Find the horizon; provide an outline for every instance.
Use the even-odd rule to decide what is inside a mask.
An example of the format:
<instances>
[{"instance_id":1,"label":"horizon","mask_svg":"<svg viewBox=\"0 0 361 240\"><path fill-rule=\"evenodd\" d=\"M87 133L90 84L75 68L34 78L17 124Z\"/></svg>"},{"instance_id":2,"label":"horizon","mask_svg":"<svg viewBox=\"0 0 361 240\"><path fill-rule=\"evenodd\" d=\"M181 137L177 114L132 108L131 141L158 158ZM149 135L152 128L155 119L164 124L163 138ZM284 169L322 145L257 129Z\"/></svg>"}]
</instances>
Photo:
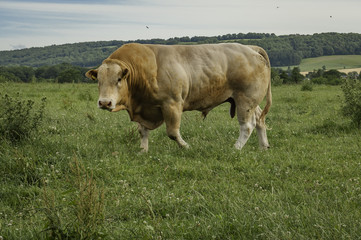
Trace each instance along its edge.
<instances>
[{"instance_id":1,"label":"horizon","mask_svg":"<svg viewBox=\"0 0 361 240\"><path fill-rule=\"evenodd\" d=\"M43 48L55 46L61 46L70 44L78 44L96 42L106 42L117 41L121 42L128 43L139 41L150 41L155 39L170 40L168 39L187 37L191 38L196 37L205 37L209 38L227 35L230 34L240 34L238 33L227 33L225 34L216 35L210 36L199 35L189 36L178 36L167 38L157 38L143 39L119 40L115 39L107 40L87 41L79 42L72 42L57 44L53 44L44 46L32 47L19 48L7 50L0 50L0 52L5 51L14 51L30 49L35 48ZM282 34L278 35L273 33L250 32L245 33L241 32L239 33L244 34L252 33L259 34L268 34L272 35L273 34L277 36L277 37L288 36L298 35L303 36L311 36L317 34L333 34L331 33L340 34L360 34L361 36L361 33L349 32L323 32L319 33L303 34L296 33L286 34Z\"/></svg>"},{"instance_id":2,"label":"horizon","mask_svg":"<svg viewBox=\"0 0 361 240\"><path fill-rule=\"evenodd\" d=\"M206 36L210 37L235 33L273 33L278 36L295 34L306 35L331 32L342 33L361 33L361 29L354 23L361 22L361 16L359 12L361 2L354 0L346 0L341 2L334 0L304 0L303 2L282 0L242 0L224 0L221 5L217 0L187 0L180 2L173 0L123 0L119 1L111 0L104 1L100 4L94 0L11 0L0 0L0 29L2 33L0 37L0 50L10 50L87 42L106 41L129 41L154 39L158 38L163 39L178 37Z\"/></svg>"}]
</instances>

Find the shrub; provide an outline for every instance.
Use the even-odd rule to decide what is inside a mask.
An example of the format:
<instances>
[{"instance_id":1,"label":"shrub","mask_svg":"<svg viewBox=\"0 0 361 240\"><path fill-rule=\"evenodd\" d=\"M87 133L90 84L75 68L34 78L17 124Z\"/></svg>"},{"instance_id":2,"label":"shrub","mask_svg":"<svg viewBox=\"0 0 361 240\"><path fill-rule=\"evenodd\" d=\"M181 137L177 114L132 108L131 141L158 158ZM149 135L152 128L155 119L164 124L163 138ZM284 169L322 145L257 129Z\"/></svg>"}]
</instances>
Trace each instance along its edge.
<instances>
[{"instance_id":1,"label":"shrub","mask_svg":"<svg viewBox=\"0 0 361 240\"><path fill-rule=\"evenodd\" d=\"M316 77L318 78L314 78L310 81L312 81L312 83L317 84L326 84L327 83L327 79L323 77Z\"/></svg>"},{"instance_id":2,"label":"shrub","mask_svg":"<svg viewBox=\"0 0 361 240\"><path fill-rule=\"evenodd\" d=\"M279 77L281 76L276 75L278 76L275 76L271 78L271 82L273 86L279 86L283 84L283 79Z\"/></svg>"},{"instance_id":3,"label":"shrub","mask_svg":"<svg viewBox=\"0 0 361 240\"><path fill-rule=\"evenodd\" d=\"M330 78L329 80L328 78L328 83L329 85L333 85L336 86L337 85L341 85L343 81L341 78Z\"/></svg>"},{"instance_id":4,"label":"shrub","mask_svg":"<svg viewBox=\"0 0 361 240\"><path fill-rule=\"evenodd\" d=\"M43 98L40 104L41 105L34 109L34 101L30 100L21 100L18 93L15 99L6 94L2 96L0 93L1 98L0 107L0 136L13 142L17 142L25 137L29 136L29 134L37 129L42 120L45 107L46 98Z\"/></svg>"},{"instance_id":5,"label":"shrub","mask_svg":"<svg viewBox=\"0 0 361 240\"><path fill-rule=\"evenodd\" d=\"M313 89L313 85L311 81L307 80L305 80L305 82L304 80L301 88L301 91L312 91Z\"/></svg>"},{"instance_id":6,"label":"shrub","mask_svg":"<svg viewBox=\"0 0 361 240\"><path fill-rule=\"evenodd\" d=\"M344 115L350 117L355 124L359 127L361 126L361 82L360 80L348 79L349 80L345 80L344 85L343 83L342 88L344 95L345 99L344 104L342 111Z\"/></svg>"}]
</instances>

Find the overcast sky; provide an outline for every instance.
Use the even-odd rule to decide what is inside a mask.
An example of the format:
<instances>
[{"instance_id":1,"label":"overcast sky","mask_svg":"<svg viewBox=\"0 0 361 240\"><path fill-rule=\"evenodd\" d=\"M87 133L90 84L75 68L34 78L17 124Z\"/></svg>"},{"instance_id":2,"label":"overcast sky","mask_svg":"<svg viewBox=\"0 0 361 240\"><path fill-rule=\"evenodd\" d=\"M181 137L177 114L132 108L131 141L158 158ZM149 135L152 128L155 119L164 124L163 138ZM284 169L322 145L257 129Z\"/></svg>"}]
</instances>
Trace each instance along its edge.
<instances>
[{"instance_id":1,"label":"overcast sky","mask_svg":"<svg viewBox=\"0 0 361 240\"><path fill-rule=\"evenodd\" d=\"M107 40L129 40L159 38L167 39L171 37L196 36L214 36L232 33L246 33L250 32L284 34L309 34L327 32L336 32L345 33L352 32L361 33L361 0L355 0L198 0L59 0L0 0L0 50L8 50L77 42Z\"/></svg>"}]
</instances>

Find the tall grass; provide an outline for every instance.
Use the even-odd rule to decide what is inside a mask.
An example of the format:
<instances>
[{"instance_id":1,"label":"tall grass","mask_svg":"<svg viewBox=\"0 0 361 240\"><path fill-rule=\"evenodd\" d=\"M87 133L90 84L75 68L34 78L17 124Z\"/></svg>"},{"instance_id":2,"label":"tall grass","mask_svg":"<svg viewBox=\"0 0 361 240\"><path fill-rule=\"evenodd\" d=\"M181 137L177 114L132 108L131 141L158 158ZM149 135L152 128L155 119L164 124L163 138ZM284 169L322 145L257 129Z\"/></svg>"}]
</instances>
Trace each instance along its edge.
<instances>
[{"instance_id":1,"label":"tall grass","mask_svg":"<svg viewBox=\"0 0 361 240\"><path fill-rule=\"evenodd\" d=\"M361 235L361 188L360 183L361 161L361 130L353 128L350 120L344 117L341 112L343 97L341 88L336 86L313 86L313 91L301 91L299 86L279 86L273 88L273 105L266 121L272 130L268 131L271 149L267 151L258 151L257 137L253 134L241 153L232 147L239 132L237 120L229 118L229 105L225 104L213 110L204 121L199 112L187 112L183 114L181 131L185 140L191 145L190 149L181 149L167 137L163 126L150 134L149 154L139 154L139 141L135 124L130 122L126 112L112 113L101 111L96 108L97 90L96 85L16 84L2 84L0 92L12 95L18 92L25 98L38 103L43 96L48 99L43 121L36 132L30 134L27 141L23 141L14 147L7 141L0 142L0 235L5 239L46 239L50 238L117 239L359 239Z\"/></svg>"}]
</instances>

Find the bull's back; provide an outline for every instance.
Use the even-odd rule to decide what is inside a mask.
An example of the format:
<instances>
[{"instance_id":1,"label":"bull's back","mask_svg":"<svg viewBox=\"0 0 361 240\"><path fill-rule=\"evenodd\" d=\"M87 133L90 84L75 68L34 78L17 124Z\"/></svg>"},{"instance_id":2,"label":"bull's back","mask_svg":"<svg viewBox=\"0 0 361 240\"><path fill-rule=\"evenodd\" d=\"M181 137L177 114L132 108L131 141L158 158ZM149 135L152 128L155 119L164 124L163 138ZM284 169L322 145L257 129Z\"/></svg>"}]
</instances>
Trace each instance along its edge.
<instances>
[{"instance_id":1,"label":"bull's back","mask_svg":"<svg viewBox=\"0 0 361 240\"><path fill-rule=\"evenodd\" d=\"M162 45L148 45L154 52L156 56L158 68L158 84L162 91L170 92L173 95L181 95L184 101L184 106L185 110L202 110L211 108L225 101L231 96L233 91L246 88L250 85L252 80L250 77L255 72L260 70L263 65L255 55L260 55L251 48L240 44L209 44L205 45L189 45L185 46L181 45L166 46Z\"/></svg>"}]
</instances>

